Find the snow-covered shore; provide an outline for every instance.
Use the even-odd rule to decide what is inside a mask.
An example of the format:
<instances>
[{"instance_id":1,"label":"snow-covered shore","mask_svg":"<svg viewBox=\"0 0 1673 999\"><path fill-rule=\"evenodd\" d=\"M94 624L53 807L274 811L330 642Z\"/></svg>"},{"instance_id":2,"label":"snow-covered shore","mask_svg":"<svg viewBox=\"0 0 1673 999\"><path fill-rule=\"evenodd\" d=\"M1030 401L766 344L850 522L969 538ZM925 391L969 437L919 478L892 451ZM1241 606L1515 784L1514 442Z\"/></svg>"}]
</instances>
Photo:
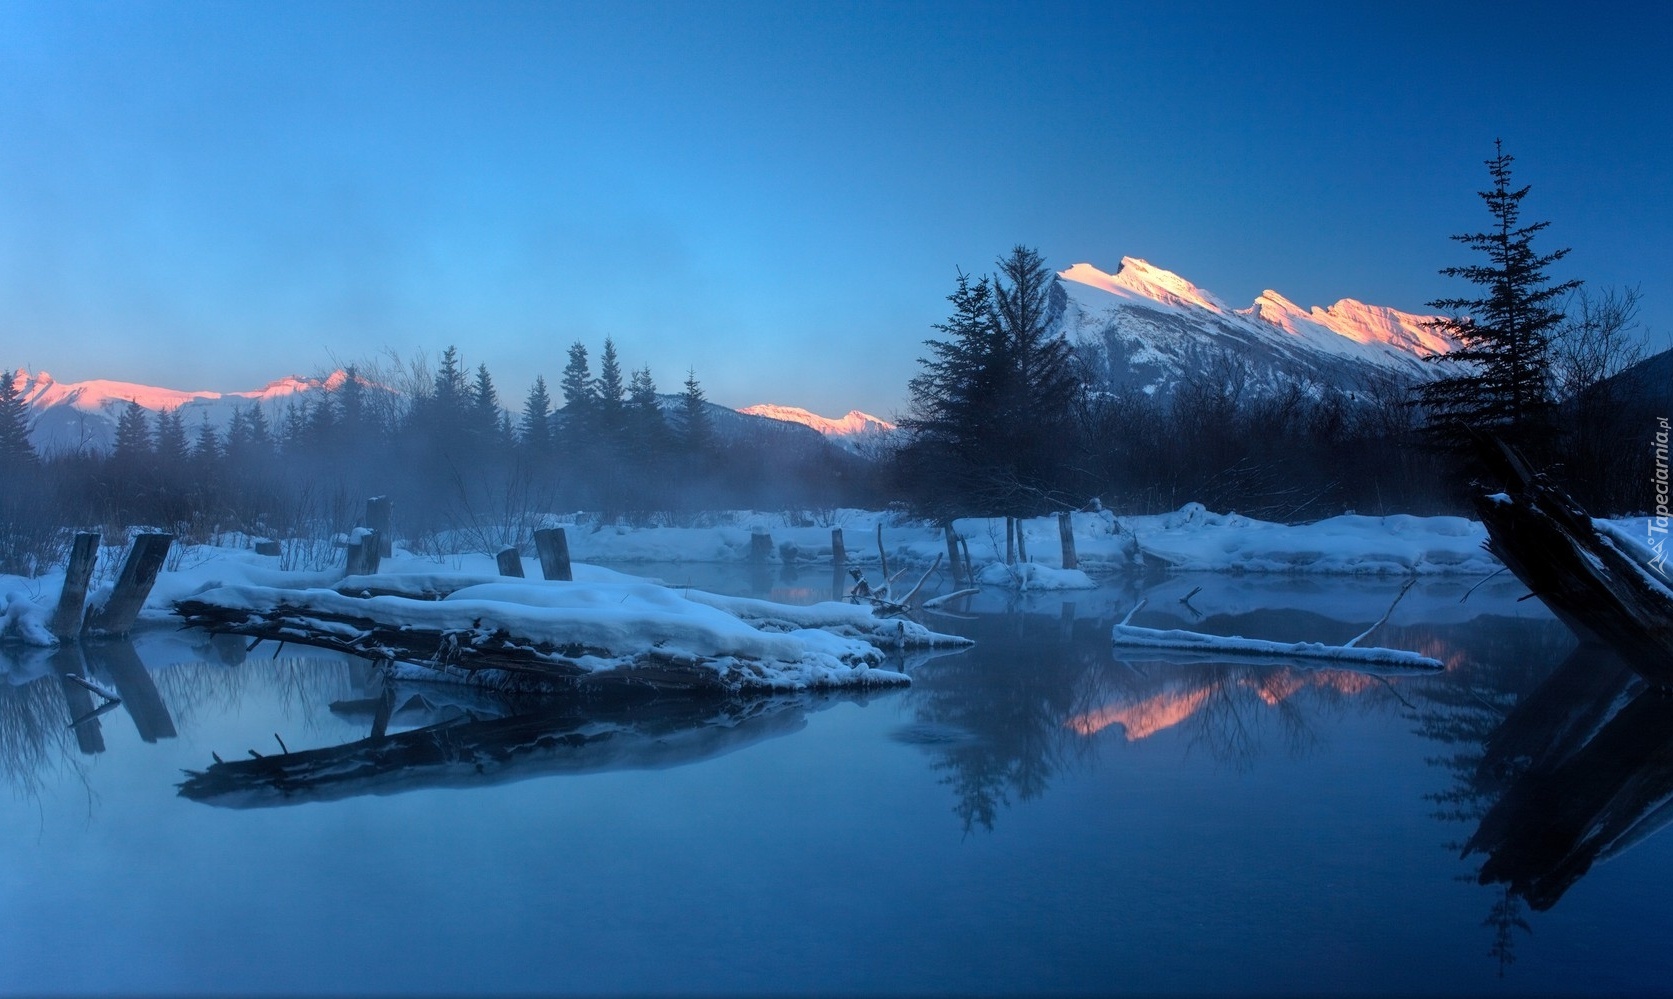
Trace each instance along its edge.
<instances>
[{"instance_id":1,"label":"snow-covered shore","mask_svg":"<svg viewBox=\"0 0 1673 999\"><path fill-rule=\"evenodd\" d=\"M1478 522L1456 517L1341 516L1299 526L1270 523L1192 505L1161 515L1118 517L1106 511L1073 513L1072 526L1080 569L1062 570L1056 518L1039 518L1022 522L1030 563L1006 567L1003 520L966 519L954 522L975 564L979 585L1033 591L1087 588L1146 564L1179 572L1316 577L1421 575L1433 577L1481 577L1502 568L1483 548L1486 533ZM848 563L868 570L876 582L878 526L891 567L926 567L946 550L944 533L932 526L898 522L888 513L844 510L828 512L822 524L794 523L782 513L736 513L717 518L721 523L694 527L569 526L568 534L577 583L639 583L645 580L598 564L743 564L750 558L753 534L764 533L773 538L769 565L830 566L833 523L841 526ZM225 547L190 545L171 558L141 612L141 625L169 623L174 602L212 584L297 588L338 585L342 571L280 571L276 557L258 555L236 543ZM0 576L0 639L34 645L53 644L46 624L64 579L61 567L35 578ZM398 548L381 566L385 576L475 576L486 582L498 578L493 558L479 552L429 558ZM107 548L95 579L108 587L123 553ZM1645 535L1644 519L1612 521L1617 529L1633 537ZM531 556L524 560L527 576L539 578L539 564Z\"/></svg>"}]
</instances>

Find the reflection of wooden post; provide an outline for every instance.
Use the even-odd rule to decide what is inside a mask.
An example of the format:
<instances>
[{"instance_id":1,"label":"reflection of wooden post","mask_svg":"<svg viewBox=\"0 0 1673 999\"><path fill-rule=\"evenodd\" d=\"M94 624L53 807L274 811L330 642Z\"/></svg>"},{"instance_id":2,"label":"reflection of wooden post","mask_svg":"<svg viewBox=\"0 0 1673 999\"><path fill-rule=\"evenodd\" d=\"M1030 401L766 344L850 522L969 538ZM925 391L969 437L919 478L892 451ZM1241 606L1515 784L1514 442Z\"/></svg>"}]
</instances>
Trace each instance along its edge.
<instances>
[{"instance_id":1,"label":"reflection of wooden post","mask_svg":"<svg viewBox=\"0 0 1673 999\"><path fill-rule=\"evenodd\" d=\"M496 560L499 574L503 576L523 578L525 575L519 550L515 547L509 547L497 553Z\"/></svg>"},{"instance_id":2,"label":"reflection of wooden post","mask_svg":"<svg viewBox=\"0 0 1673 999\"><path fill-rule=\"evenodd\" d=\"M68 674L84 674L86 668L78 651L74 646L62 646L51 656L52 668L58 674L65 702L76 737L78 748L84 754L90 755L106 751L99 719L94 713L96 708L89 689L68 678Z\"/></svg>"},{"instance_id":3,"label":"reflection of wooden post","mask_svg":"<svg viewBox=\"0 0 1673 999\"><path fill-rule=\"evenodd\" d=\"M845 545L841 528L832 528L832 555L833 565L839 570L844 567L846 560Z\"/></svg>"},{"instance_id":4,"label":"reflection of wooden post","mask_svg":"<svg viewBox=\"0 0 1673 999\"><path fill-rule=\"evenodd\" d=\"M1071 513L1061 511L1058 515L1058 522L1062 553L1062 569L1078 569L1078 560L1073 535Z\"/></svg>"},{"instance_id":5,"label":"reflection of wooden post","mask_svg":"<svg viewBox=\"0 0 1673 999\"><path fill-rule=\"evenodd\" d=\"M960 558L958 548L958 540L951 523L944 526L944 532L948 558L948 563L951 574L953 586L957 588L960 578Z\"/></svg>"},{"instance_id":6,"label":"reflection of wooden post","mask_svg":"<svg viewBox=\"0 0 1673 999\"><path fill-rule=\"evenodd\" d=\"M368 498L366 506L365 526L377 532L378 552L379 557L390 557L392 553L392 501L387 495ZM377 564L374 560L372 572Z\"/></svg>"},{"instance_id":7,"label":"reflection of wooden post","mask_svg":"<svg viewBox=\"0 0 1673 999\"><path fill-rule=\"evenodd\" d=\"M773 545L770 534L763 532L758 532L751 535L750 560L754 562L763 562L767 561L772 551Z\"/></svg>"},{"instance_id":8,"label":"reflection of wooden post","mask_svg":"<svg viewBox=\"0 0 1673 999\"><path fill-rule=\"evenodd\" d=\"M566 534L562 527L537 530L533 534L545 579L550 580L572 581L573 577Z\"/></svg>"},{"instance_id":9,"label":"reflection of wooden post","mask_svg":"<svg viewBox=\"0 0 1673 999\"><path fill-rule=\"evenodd\" d=\"M96 562L100 537L97 533L78 533L75 537L59 602L51 622L51 631L61 641L73 641L81 629L87 588Z\"/></svg>"},{"instance_id":10,"label":"reflection of wooden post","mask_svg":"<svg viewBox=\"0 0 1673 999\"><path fill-rule=\"evenodd\" d=\"M89 656L109 673L123 706L132 718L142 741L155 742L161 738L174 738L177 734L171 717L150 675L129 641L113 641L95 645L88 649Z\"/></svg>"},{"instance_id":11,"label":"reflection of wooden post","mask_svg":"<svg viewBox=\"0 0 1673 999\"><path fill-rule=\"evenodd\" d=\"M111 634L125 634L131 629L161 569L173 536L159 533L137 535L114 589L103 608L93 614L87 622L87 631Z\"/></svg>"}]
</instances>

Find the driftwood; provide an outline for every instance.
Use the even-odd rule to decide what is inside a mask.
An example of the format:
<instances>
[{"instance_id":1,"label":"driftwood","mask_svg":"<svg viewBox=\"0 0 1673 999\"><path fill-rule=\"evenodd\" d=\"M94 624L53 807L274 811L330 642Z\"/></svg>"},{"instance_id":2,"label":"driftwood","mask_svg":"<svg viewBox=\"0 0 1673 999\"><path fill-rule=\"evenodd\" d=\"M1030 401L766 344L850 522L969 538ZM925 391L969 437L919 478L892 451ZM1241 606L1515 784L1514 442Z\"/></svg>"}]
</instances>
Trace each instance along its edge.
<instances>
[{"instance_id":1,"label":"driftwood","mask_svg":"<svg viewBox=\"0 0 1673 999\"><path fill-rule=\"evenodd\" d=\"M492 669L507 674L505 686L516 688L521 678L530 689L567 690L582 693L630 692L637 689L730 691L716 670L705 667L707 660L648 649L623 659L622 668L599 671L579 663L580 657L623 658L613 651L576 644L560 645L519 639L502 629L426 630L383 623L370 616L331 612L310 606L304 613L282 603L262 609L232 608L201 600L185 599L175 605L186 626L220 634L234 634L330 649L377 661L411 662L444 672L457 671L467 676Z\"/></svg>"},{"instance_id":2,"label":"driftwood","mask_svg":"<svg viewBox=\"0 0 1673 999\"><path fill-rule=\"evenodd\" d=\"M1482 449L1507 490L1478 496L1475 505L1490 538L1487 546L1548 608L1583 639L1597 640L1617 651L1634 670L1652 683L1673 686L1673 585L1628 549L1626 542L1600 530L1586 511L1545 473L1534 473L1513 449L1496 441Z\"/></svg>"}]
</instances>

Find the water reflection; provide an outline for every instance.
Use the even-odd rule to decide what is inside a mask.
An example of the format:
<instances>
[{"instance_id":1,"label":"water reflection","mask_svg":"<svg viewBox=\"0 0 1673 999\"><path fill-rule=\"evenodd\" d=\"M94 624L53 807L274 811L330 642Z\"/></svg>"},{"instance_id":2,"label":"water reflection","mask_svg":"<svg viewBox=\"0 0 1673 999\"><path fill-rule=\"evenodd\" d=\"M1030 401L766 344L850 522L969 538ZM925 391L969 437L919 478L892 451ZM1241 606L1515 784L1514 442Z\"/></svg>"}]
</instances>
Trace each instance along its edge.
<instances>
[{"instance_id":1,"label":"water reflection","mask_svg":"<svg viewBox=\"0 0 1673 999\"><path fill-rule=\"evenodd\" d=\"M685 765L804 728L809 709L832 700L833 696L815 695L747 699L681 698L602 702L571 699L520 700L440 685L382 684L376 674L362 696L332 703L332 713L367 720L371 731L367 738L335 746L218 762L190 774L178 792L188 799L226 807L247 808L332 800L368 794L387 795L421 788L486 786L546 776ZM390 725L416 722L420 726L389 735Z\"/></svg>"},{"instance_id":2,"label":"water reflection","mask_svg":"<svg viewBox=\"0 0 1673 999\"><path fill-rule=\"evenodd\" d=\"M1535 692L1517 706L1489 737L1474 779L1492 801L1463 850L1464 856L1483 855L1478 877L1483 884L1501 883L1536 911L1549 910L1592 866L1637 844L1673 820L1673 699L1664 690L1646 687L1619 655L1599 646L1581 646Z\"/></svg>"}]
</instances>

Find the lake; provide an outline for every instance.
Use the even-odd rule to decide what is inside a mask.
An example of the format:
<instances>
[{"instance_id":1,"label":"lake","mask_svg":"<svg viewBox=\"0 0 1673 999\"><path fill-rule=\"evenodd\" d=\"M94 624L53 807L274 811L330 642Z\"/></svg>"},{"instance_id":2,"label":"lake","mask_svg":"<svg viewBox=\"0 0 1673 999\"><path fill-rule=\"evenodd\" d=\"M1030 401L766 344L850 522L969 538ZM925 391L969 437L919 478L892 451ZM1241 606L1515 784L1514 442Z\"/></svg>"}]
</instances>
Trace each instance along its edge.
<instances>
[{"instance_id":1,"label":"lake","mask_svg":"<svg viewBox=\"0 0 1673 999\"><path fill-rule=\"evenodd\" d=\"M123 704L71 727L101 699L58 678L84 654L7 650L0 705L6 865L0 866L0 993L771 993L1609 994L1667 992L1673 974L1665 927L1673 924L1673 839L1653 834L1673 789L1673 699L1644 694L1612 657L1584 649L1509 577L1422 581L1370 639L1444 661L1444 674L1380 676L1310 668L1168 662L1163 654L1111 648L1110 627L1144 597L1136 623L1284 640L1343 642L1376 622L1400 590L1400 581L1200 575L1053 594L981 593L963 613L926 622L977 639L969 651L906 662L911 688L723 702L658 701L606 710L517 703L442 683L386 686L367 664L344 657L159 629L84 650L88 674L122 694ZM830 572L638 565L625 569L717 590L802 602L830 597Z\"/></svg>"}]
</instances>

